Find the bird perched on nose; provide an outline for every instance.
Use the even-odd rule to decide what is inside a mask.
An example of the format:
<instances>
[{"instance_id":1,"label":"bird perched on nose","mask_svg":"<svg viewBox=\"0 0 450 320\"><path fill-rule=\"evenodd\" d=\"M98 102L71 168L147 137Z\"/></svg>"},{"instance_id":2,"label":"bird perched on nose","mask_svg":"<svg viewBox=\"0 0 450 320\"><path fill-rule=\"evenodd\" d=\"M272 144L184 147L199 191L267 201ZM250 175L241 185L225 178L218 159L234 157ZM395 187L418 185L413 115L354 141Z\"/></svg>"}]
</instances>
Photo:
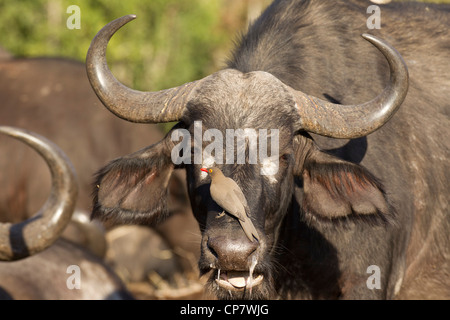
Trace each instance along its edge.
<instances>
[{"instance_id":1,"label":"bird perched on nose","mask_svg":"<svg viewBox=\"0 0 450 320\"><path fill-rule=\"evenodd\" d=\"M211 178L210 193L212 198L224 211L219 217L225 214L225 211L232 215L237 218L247 237L252 241L255 239L259 241L259 237L257 231L248 215L248 207L246 199L242 191L235 181L229 177L225 177L221 170L215 167L203 168L201 170L207 173Z\"/></svg>"}]
</instances>

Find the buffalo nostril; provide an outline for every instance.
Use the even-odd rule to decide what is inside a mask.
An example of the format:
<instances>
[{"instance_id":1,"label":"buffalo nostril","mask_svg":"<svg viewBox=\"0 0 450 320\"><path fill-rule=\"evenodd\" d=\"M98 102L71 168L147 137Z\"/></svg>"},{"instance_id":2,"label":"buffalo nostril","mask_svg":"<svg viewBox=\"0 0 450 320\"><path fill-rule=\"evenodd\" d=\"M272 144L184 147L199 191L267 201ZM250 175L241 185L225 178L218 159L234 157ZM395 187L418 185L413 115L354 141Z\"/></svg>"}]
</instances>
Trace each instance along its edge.
<instances>
[{"instance_id":1,"label":"buffalo nostril","mask_svg":"<svg viewBox=\"0 0 450 320\"><path fill-rule=\"evenodd\" d=\"M251 242L246 238L241 238L235 239L225 236L217 236L213 237L208 237L207 246L211 254L214 255L217 260L218 265L223 269L227 269L231 270L236 269L248 269L251 261L250 256L257 250L259 243L255 241Z\"/></svg>"},{"instance_id":2,"label":"buffalo nostril","mask_svg":"<svg viewBox=\"0 0 450 320\"><path fill-rule=\"evenodd\" d=\"M210 241L208 241L207 245L210 252L210 253L218 259L219 257L213 246L210 245Z\"/></svg>"}]
</instances>

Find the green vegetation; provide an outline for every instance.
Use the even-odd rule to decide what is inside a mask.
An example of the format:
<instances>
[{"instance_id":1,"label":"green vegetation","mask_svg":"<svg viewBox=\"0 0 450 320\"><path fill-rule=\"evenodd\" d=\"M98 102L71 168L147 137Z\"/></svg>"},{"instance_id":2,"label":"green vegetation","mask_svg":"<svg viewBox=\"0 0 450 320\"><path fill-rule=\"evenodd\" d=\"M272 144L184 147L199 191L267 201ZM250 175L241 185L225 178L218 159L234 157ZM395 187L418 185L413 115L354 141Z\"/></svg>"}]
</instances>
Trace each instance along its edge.
<instances>
[{"instance_id":1,"label":"green vegetation","mask_svg":"<svg viewBox=\"0 0 450 320\"><path fill-rule=\"evenodd\" d=\"M0 0L0 44L16 56L62 56L84 61L90 42L100 28L110 21L125 14L137 14L138 18L126 26L115 35L108 50L108 58L113 71L120 80L128 85L141 90L157 90L197 79L217 70L222 66L238 32L245 28L249 14L254 16L268 4L270 0L130 0L22 0L18 1ZM72 13L66 13L68 7L75 4L80 7L81 15L80 29L70 29L65 25ZM436 0L432 1L450 3L450 0Z\"/></svg>"},{"instance_id":2,"label":"green vegetation","mask_svg":"<svg viewBox=\"0 0 450 320\"><path fill-rule=\"evenodd\" d=\"M217 68L215 55L231 43L228 30L223 26L221 16L223 10L221 1L199 0L184 1L180 0L121 1L117 0L27 0L16 1L0 0L0 45L17 56L58 56L69 57L84 61L90 42L100 28L110 21L125 14L136 14L138 18L125 27L113 37L107 54L116 75L124 82L139 89L154 90L183 83L203 76ZM69 29L65 24L73 12L65 12L69 6L74 4L80 7L81 29Z\"/></svg>"},{"instance_id":3,"label":"green vegetation","mask_svg":"<svg viewBox=\"0 0 450 320\"><path fill-rule=\"evenodd\" d=\"M262 10L269 0L129 0L22 0L18 1L0 0L0 46L18 57L54 56L71 58L84 62L91 40L103 26L114 19L127 14L136 14L138 18L121 29L112 39L108 48L107 57L112 70L118 79L128 86L141 90L158 90L198 79L216 71L223 66L227 55L239 30L243 29L247 23L247 12L250 7ZM76 4L80 10L80 29L68 29L67 21L73 22L73 12L67 8Z\"/></svg>"}]
</instances>

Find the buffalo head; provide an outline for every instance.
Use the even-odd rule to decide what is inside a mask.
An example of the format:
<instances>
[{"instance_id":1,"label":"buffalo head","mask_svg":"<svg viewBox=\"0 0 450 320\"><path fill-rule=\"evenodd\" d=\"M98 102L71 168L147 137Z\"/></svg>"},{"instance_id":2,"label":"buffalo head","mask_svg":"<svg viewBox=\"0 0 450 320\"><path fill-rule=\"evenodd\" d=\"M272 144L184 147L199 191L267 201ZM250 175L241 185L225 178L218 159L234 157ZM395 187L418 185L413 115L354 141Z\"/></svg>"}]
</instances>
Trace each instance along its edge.
<instances>
[{"instance_id":1,"label":"buffalo head","mask_svg":"<svg viewBox=\"0 0 450 320\"><path fill-rule=\"evenodd\" d=\"M93 217L114 220L120 223L157 222L166 213L167 183L174 169L185 168L187 172L188 187L192 208L202 233L200 267L202 274L210 273L209 288L220 297L257 298L270 298L274 292L277 269L282 268L277 261L277 242L280 237L280 226L296 200L307 219L329 221L353 216L384 221L391 219L391 212L382 187L375 177L363 167L334 157L319 150L308 133L338 138L354 138L364 136L376 130L389 120L403 101L408 87L408 76L406 66L397 51L378 38L367 34L362 36L384 54L390 66L390 80L384 91L371 101L357 105L336 105L293 89L269 73L261 71L244 73L234 69L225 69L199 80L173 88L156 92L141 92L127 88L113 77L107 66L105 54L108 41L117 30L135 17L125 16L110 23L101 30L93 40L87 56L88 75L95 92L106 107L117 116L129 121L151 123L178 121L177 125L158 143L127 156L114 160L98 173L96 182ZM248 203L248 214L260 235L258 241L250 241L245 235L235 217L221 214L222 210L212 199L209 192L210 178L200 169L214 164L241 187ZM256 140L259 148L262 132L269 156L252 164L249 147ZM204 151L211 151L212 135L217 140L220 135L228 147L214 147L214 157L208 157ZM248 133L240 147L234 145L237 130ZM179 150L180 131L192 148ZM293 196L293 191L301 183L304 195L299 201ZM174 163L174 149L176 154L187 161ZM237 155L243 150L244 161ZM276 151L271 145L276 138Z\"/></svg>"}]
</instances>

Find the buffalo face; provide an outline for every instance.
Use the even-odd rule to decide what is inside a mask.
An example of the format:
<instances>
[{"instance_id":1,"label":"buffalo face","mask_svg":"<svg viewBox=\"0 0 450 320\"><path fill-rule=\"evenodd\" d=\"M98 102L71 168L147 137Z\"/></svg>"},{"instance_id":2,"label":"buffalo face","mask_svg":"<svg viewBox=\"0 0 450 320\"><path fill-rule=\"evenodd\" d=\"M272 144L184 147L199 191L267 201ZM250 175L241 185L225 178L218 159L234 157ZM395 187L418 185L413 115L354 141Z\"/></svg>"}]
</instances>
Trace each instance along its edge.
<instances>
[{"instance_id":1,"label":"buffalo face","mask_svg":"<svg viewBox=\"0 0 450 320\"><path fill-rule=\"evenodd\" d=\"M265 299L275 297L277 275L283 267L277 259L281 248L278 243L280 229L285 217L295 203L294 191L297 187L303 190L303 196L301 200L302 216L306 221L331 221L351 217L389 220L390 213L381 184L363 167L339 159L320 151L307 133L295 130L293 107L295 103L279 81L269 74L258 72L243 74L233 69L212 75L196 92L196 97L189 102L186 113L179 123L158 143L128 156L114 160L99 172L97 179L95 205L93 216L106 220L114 220L119 223L154 223L160 221L167 211L167 184L174 169L185 168L192 208L202 234L199 268L202 274L209 277L208 289L220 298ZM215 165L236 182L243 191L248 203L249 210L248 214L260 236L258 240L250 241L245 235L236 218L230 215L220 215L223 210L213 200L209 191L211 179L199 169ZM250 163L252 144L255 140L258 151L263 143L268 147L267 158L258 158L255 164ZM246 134L239 144L238 129ZM243 151L244 163L238 158ZM271 148L276 137L277 148ZM230 151L230 143L233 157L226 157ZM179 148L185 141L188 148ZM213 93L221 90L220 97ZM277 111L267 114L268 109ZM224 142L215 145L218 139ZM261 141L262 135L268 141ZM210 146L216 146L212 152Z\"/></svg>"},{"instance_id":2,"label":"buffalo face","mask_svg":"<svg viewBox=\"0 0 450 320\"><path fill-rule=\"evenodd\" d=\"M221 298L268 298L273 292L273 259L272 254L280 225L291 201L293 186L292 172L294 163L292 142L294 134L292 107L294 103L288 94L283 92L282 84L269 74L259 72L244 74L234 70L227 70L213 76L212 82L202 86L187 107L187 114L182 120L182 124L188 128L191 137L195 137L196 123L202 123L201 152L203 156L200 163L193 162L186 166L188 185L192 208L202 233L200 267L201 274L209 274L208 287ZM251 241L247 238L236 218L230 215L219 215L224 210L215 203L210 194L210 178L199 169L212 165L220 168L225 176L232 178L239 186L245 195L249 209L248 215L260 235L259 239ZM217 145L220 149L215 149L211 158L208 147L222 137L222 143ZM265 108L279 111L268 116ZM214 134L214 139L205 139L209 131ZM265 154L260 154L263 142L267 148ZM218 90L222 91L220 96L214 95ZM195 146L195 138L190 143Z\"/></svg>"}]
</instances>

